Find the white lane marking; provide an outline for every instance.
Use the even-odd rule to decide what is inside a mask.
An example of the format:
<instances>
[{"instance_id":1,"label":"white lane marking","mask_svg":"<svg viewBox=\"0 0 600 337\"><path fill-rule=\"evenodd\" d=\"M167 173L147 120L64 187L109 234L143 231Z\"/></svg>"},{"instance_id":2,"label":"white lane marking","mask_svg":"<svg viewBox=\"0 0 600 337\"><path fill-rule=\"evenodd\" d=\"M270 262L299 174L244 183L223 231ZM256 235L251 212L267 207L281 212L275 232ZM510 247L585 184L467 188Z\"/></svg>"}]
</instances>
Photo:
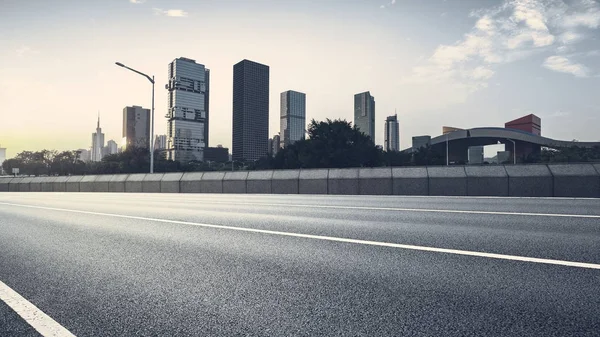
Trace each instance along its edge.
<instances>
[{"instance_id":1,"label":"white lane marking","mask_svg":"<svg viewBox=\"0 0 600 337\"><path fill-rule=\"evenodd\" d=\"M338 209L359 210L397 211L431 213L444 213L467 214L500 215L529 216L558 217L587 218L600 219L600 215L572 214L544 213L513 212L493 211L461 210L435 209L406 208L386 207L356 206L332 205L300 204L274 203L240 202L203 201L202 204L233 205L256 206L287 207L304 208Z\"/></svg>"},{"instance_id":2,"label":"white lane marking","mask_svg":"<svg viewBox=\"0 0 600 337\"><path fill-rule=\"evenodd\" d=\"M411 250L422 251L479 257L526 262L555 265L592 269L600 269L600 264L568 261L500 254L472 251L422 246L375 241L335 237L298 233L269 230L210 224L154 218L88 211L76 210L39 206L5 203L0 203L0 205L5 205L29 208L49 210L101 216L159 222L164 223L186 225L228 230L283 236L347 243L394 248Z\"/></svg>"},{"instance_id":3,"label":"white lane marking","mask_svg":"<svg viewBox=\"0 0 600 337\"><path fill-rule=\"evenodd\" d=\"M0 300L2 300L40 334L45 337L73 337L76 336L69 331L43 312L33 304L24 298L0 280Z\"/></svg>"}]
</instances>

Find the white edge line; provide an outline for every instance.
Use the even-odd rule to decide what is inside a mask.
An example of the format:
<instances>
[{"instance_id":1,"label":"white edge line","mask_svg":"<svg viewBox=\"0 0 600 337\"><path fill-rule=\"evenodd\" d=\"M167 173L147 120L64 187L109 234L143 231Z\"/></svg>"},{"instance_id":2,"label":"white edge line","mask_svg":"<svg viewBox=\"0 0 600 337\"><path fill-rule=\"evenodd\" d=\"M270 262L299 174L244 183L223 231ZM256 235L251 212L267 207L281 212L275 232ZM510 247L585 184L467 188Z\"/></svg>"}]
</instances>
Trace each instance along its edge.
<instances>
[{"instance_id":1,"label":"white edge line","mask_svg":"<svg viewBox=\"0 0 600 337\"><path fill-rule=\"evenodd\" d=\"M412 245L374 241L336 237L306 234L249 228L230 226L198 223L183 221L144 217L116 214L66 209L27 205L4 203L0 202L3 205L68 212L83 214L104 216L157 222L175 224L188 225L209 228L221 229L265 234L312 239L336 242L349 243L393 248L441 253L506 260L556 265L600 270L600 264L589 263L519 256L452 249Z\"/></svg>"},{"instance_id":2,"label":"white edge line","mask_svg":"<svg viewBox=\"0 0 600 337\"><path fill-rule=\"evenodd\" d=\"M4 283L0 280L0 300L3 301L41 335L45 337L74 337L76 336L57 322Z\"/></svg>"}]
</instances>

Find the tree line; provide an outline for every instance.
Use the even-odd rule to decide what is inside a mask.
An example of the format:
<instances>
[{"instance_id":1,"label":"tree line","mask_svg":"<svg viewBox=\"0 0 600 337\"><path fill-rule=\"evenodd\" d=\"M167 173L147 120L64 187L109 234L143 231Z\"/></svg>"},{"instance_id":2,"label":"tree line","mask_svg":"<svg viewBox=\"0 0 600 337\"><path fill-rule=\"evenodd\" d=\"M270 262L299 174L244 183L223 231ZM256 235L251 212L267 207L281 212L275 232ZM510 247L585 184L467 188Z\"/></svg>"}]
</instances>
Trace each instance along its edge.
<instances>
[{"instance_id":1,"label":"tree line","mask_svg":"<svg viewBox=\"0 0 600 337\"><path fill-rule=\"evenodd\" d=\"M370 137L359 131L357 127L344 120L327 120L318 122L314 120L310 122L307 131L307 138L280 149L274 157L267 155L257 161L220 163L206 162L195 162L183 163L166 159L165 152L155 151L154 172L228 171L235 170L289 169L312 168L340 168L357 167L424 166L445 165L445 155L427 146L410 153L391 151L384 151L382 147L376 146ZM5 172L10 174L13 168L19 168L20 174L38 176L143 173L149 172L149 152L147 148L131 147L120 153L106 156L99 162L82 162L78 151L61 151L44 150L35 152L23 151L14 158L5 161L2 165ZM530 163L576 162L600 162L600 147L590 148L571 147L556 149L543 149L539 154L521 158L523 162Z\"/></svg>"}]
</instances>

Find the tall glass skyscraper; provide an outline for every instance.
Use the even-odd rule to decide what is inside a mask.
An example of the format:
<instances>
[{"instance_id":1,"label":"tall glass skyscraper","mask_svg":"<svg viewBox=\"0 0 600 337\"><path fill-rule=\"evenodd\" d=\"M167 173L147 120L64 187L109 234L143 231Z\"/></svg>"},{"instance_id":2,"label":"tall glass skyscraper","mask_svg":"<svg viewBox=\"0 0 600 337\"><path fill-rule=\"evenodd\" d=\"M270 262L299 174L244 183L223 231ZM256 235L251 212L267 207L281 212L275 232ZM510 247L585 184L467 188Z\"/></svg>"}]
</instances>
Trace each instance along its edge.
<instances>
[{"instance_id":1,"label":"tall glass skyscraper","mask_svg":"<svg viewBox=\"0 0 600 337\"><path fill-rule=\"evenodd\" d=\"M385 124L385 128L384 147L385 151L400 151L399 132L399 124L397 119L397 115L392 116L387 116Z\"/></svg>"},{"instance_id":2,"label":"tall glass skyscraper","mask_svg":"<svg viewBox=\"0 0 600 337\"><path fill-rule=\"evenodd\" d=\"M105 136L100 127L100 117L98 117L96 132L92 134L91 161L97 162L101 161L103 156L102 151L105 142L104 137Z\"/></svg>"},{"instance_id":3,"label":"tall glass skyscraper","mask_svg":"<svg viewBox=\"0 0 600 337\"><path fill-rule=\"evenodd\" d=\"M368 90L367 92L356 94L354 97L354 125L357 126L360 131L367 135L375 142L375 100Z\"/></svg>"},{"instance_id":4,"label":"tall glass skyscraper","mask_svg":"<svg viewBox=\"0 0 600 337\"><path fill-rule=\"evenodd\" d=\"M236 161L244 161L255 160L268 155L269 124L269 66L247 60L244 60L234 65L233 70L233 122L232 145L232 159Z\"/></svg>"},{"instance_id":5,"label":"tall glass skyscraper","mask_svg":"<svg viewBox=\"0 0 600 337\"><path fill-rule=\"evenodd\" d=\"M280 135L282 139L282 146L285 147L305 138L306 118L306 95L303 93L289 90L291 91L282 92L280 96L281 100L280 107Z\"/></svg>"},{"instance_id":6,"label":"tall glass skyscraper","mask_svg":"<svg viewBox=\"0 0 600 337\"><path fill-rule=\"evenodd\" d=\"M168 109L166 117L168 118L167 143L167 155L168 159L184 162L195 160L202 161L204 149L208 146L209 114L209 94L210 72L204 65L198 63L194 60L180 57L169 64L168 75L169 81L166 87L168 91Z\"/></svg>"}]
</instances>

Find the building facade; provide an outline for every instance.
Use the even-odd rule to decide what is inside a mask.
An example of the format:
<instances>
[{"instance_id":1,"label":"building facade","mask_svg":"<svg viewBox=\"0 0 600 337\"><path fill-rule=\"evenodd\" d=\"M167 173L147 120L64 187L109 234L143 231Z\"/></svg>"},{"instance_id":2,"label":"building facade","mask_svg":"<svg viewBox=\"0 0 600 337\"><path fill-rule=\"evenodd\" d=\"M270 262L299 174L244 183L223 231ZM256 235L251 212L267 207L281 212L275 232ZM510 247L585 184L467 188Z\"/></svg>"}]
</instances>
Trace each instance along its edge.
<instances>
[{"instance_id":1,"label":"building facade","mask_svg":"<svg viewBox=\"0 0 600 337\"><path fill-rule=\"evenodd\" d=\"M204 159L204 160L208 162L212 162L225 163L229 161L229 153L228 148L225 148L220 145L216 146L218 147L209 147L205 148Z\"/></svg>"},{"instance_id":2,"label":"building facade","mask_svg":"<svg viewBox=\"0 0 600 337\"><path fill-rule=\"evenodd\" d=\"M397 115L392 116L388 116L385 123L384 148L385 151L400 151L400 141L399 124L397 119Z\"/></svg>"},{"instance_id":3,"label":"building facade","mask_svg":"<svg viewBox=\"0 0 600 337\"><path fill-rule=\"evenodd\" d=\"M505 124L505 128L519 130L534 134L534 135L541 136L541 119L535 115L531 114L526 116L525 116L506 123Z\"/></svg>"},{"instance_id":4,"label":"building facade","mask_svg":"<svg viewBox=\"0 0 600 337\"><path fill-rule=\"evenodd\" d=\"M108 155L117 154L118 152L118 145L114 140L110 140L107 142L106 149L107 149L106 152Z\"/></svg>"},{"instance_id":5,"label":"building facade","mask_svg":"<svg viewBox=\"0 0 600 337\"><path fill-rule=\"evenodd\" d=\"M0 174L4 174L2 166L3 163L6 159L6 150L8 149L0 147Z\"/></svg>"},{"instance_id":6,"label":"building facade","mask_svg":"<svg viewBox=\"0 0 600 337\"><path fill-rule=\"evenodd\" d=\"M166 86L168 93L168 106L167 117L168 121L167 142L167 158L181 162L202 161L204 149L208 147L210 72L205 66L191 59L180 57L169 64L168 73L169 82Z\"/></svg>"},{"instance_id":7,"label":"building facade","mask_svg":"<svg viewBox=\"0 0 600 337\"><path fill-rule=\"evenodd\" d=\"M269 114L269 66L247 60L244 60L234 65L233 70L233 121L232 144L232 157L234 161L254 161L268 154Z\"/></svg>"},{"instance_id":8,"label":"building facade","mask_svg":"<svg viewBox=\"0 0 600 337\"><path fill-rule=\"evenodd\" d=\"M280 137L282 138L281 147L285 147L298 141L305 139L306 117L306 95L303 93L290 90L280 94Z\"/></svg>"},{"instance_id":9,"label":"building facade","mask_svg":"<svg viewBox=\"0 0 600 337\"><path fill-rule=\"evenodd\" d=\"M375 100L368 90L367 92L356 94L354 97L354 125L362 132L367 135L375 142Z\"/></svg>"},{"instance_id":10,"label":"building facade","mask_svg":"<svg viewBox=\"0 0 600 337\"><path fill-rule=\"evenodd\" d=\"M412 147L415 151L423 147L428 147L426 146L430 145L431 140L431 136L425 135L423 136L416 136L412 137Z\"/></svg>"},{"instance_id":11,"label":"building facade","mask_svg":"<svg viewBox=\"0 0 600 337\"><path fill-rule=\"evenodd\" d=\"M472 165L483 164L484 162L484 146L472 146L468 148L468 163Z\"/></svg>"},{"instance_id":12,"label":"building facade","mask_svg":"<svg viewBox=\"0 0 600 337\"><path fill-rule=\"evenodd\" d=\"M167 147L167 136L165 135L156 135L155 137L154 150L165 150Z\"/></svg>"},{"instance_id":13,"label":"building facade","mask_svg":"<svg viewBox=\"0 0 600 337\"><path fill-rule=\"evenodd\" d=\"M96 132L92 134L92 139L91 156L90 160L96 162L101 161L103 156L103 150L105 142L104 141L104 135L100 127L100 118L98 117Z\"/></svg>"},{"instance_id":14,"label":"building facade","mask_svg":"<svg viewBox=\"0 0 600 337\"><path fill-rule=\"evenodd\" d=\"M125 147L137 147L149 149L151 114L150 109L145 109L139 106L132 106L123 108L123 137L125 140Z\"/></svg>"}]
</instances>

